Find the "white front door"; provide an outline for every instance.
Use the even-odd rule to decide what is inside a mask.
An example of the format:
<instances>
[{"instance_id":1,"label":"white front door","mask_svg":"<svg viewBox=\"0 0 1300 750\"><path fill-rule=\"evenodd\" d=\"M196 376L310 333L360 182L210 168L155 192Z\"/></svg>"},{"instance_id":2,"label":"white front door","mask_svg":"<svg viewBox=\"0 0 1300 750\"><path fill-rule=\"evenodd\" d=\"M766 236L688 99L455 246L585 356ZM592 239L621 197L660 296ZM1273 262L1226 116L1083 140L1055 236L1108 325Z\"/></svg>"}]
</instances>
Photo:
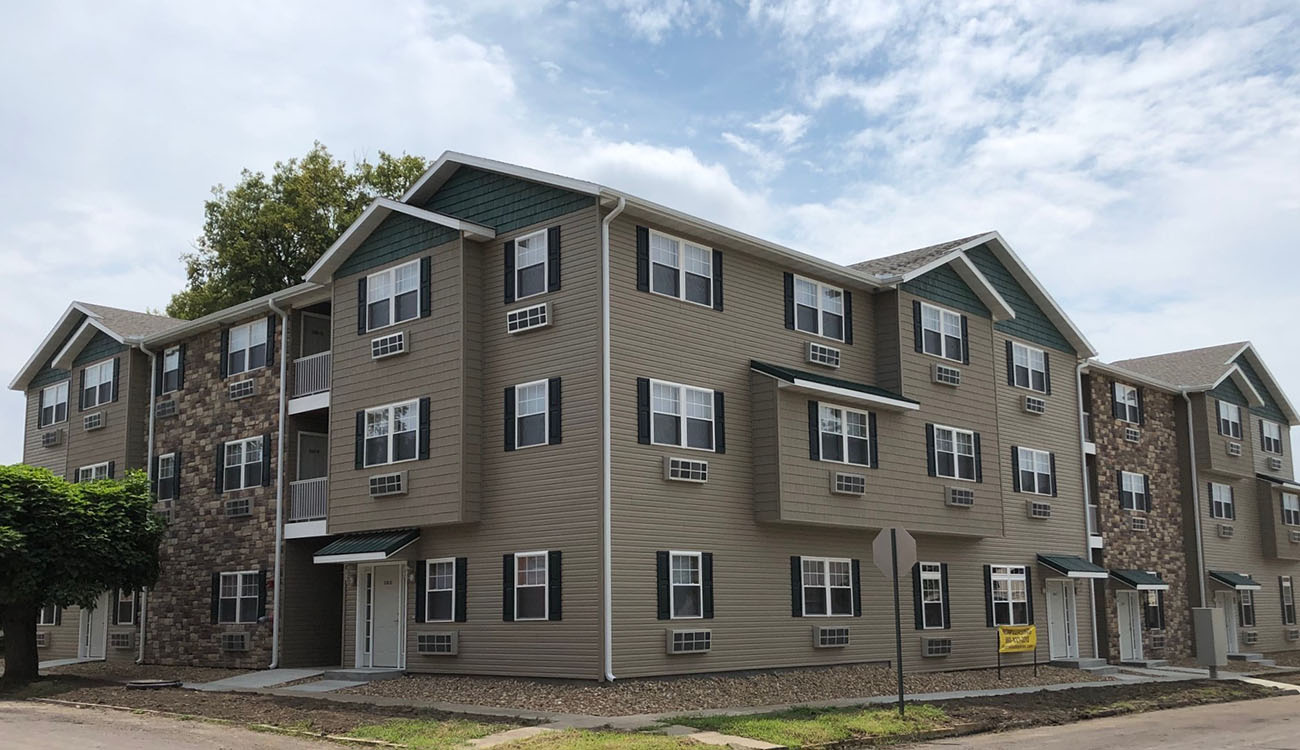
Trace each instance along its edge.
<instances>
[{"instance_id":1,"label":"white front door","mask_svg":"<svg viewBox=\"0 0 1300 750\"><path fill-rule=\"evenodd\" d=\"M362 666L402 668L402 652L405 570L405 563L368 566L359 570L361 602L359 613L364 630Z\"/></svg>"},{"instance_id":2,"label":"white front door","mask_svg":"<svg viewBox=\"0 0 1300 750\"><path fill-rule=\"evenodd\" d=\"M306 432L298 433L297 480L302 480L326 477L328 473L327 462L328 438L326 434Z\"/></svg>"},{"instance_id":3,"label":"white front door","mask_svg":"<svg viewBox=\"0 0 1300 750\"><path fill-rule=\"evenodd\" d=\"M1218 591L1215 596L1216 606L1224 610L1224 616L1226 628L1227 644L1228 653L1233 654L1240 652L1238 638L1238 617L1237 596L1235 591Z\"/></svg>"},{"instance_id":4,"label":"white front door","mask_svg":"<svg viewBox=\"0 0 1300 750\"><path fill-rule=\"evenodd\" d=\"M1116 613L1119 636L1119 648L1121 661L1140 661L1143 657L1139 593L1135 591L1116 591Z\"/></svg>"},{"instance_id":5,"label":"white front door","mask_svg":"<svg viewBox=\"0 0 1300 750\"><path fill-rule=\"evenodd\" d=\"M107 623L112 600L111 592L104 592L97 600L93 609L81 609L79 627L80 632L78 652L78 658L101 659L106 657Z\"/></svg>"},{"instance_id":6,"label":"white front door","mask_svg":"<svg viewBox=\"0 0 1300 750\"><path fill-rule=\"evenodd\" d=\"M1078 655L1075 593L1072 580L1050 579L1046 582L1049 640L1049 651L1051 659L1077 659Z\"/></svg>"}]
</instances>

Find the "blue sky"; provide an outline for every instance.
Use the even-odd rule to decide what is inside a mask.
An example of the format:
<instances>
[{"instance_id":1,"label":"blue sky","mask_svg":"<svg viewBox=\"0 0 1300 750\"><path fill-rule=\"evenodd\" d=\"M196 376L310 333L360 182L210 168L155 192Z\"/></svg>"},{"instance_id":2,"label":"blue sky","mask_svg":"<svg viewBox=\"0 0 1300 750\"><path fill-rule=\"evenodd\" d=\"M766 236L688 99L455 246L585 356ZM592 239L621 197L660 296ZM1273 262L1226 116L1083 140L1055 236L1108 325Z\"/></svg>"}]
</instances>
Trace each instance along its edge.
<instances>
[{"instance_id":1,"label":"blue sky","mask_svg":"<svg viewBox=\"0 0 1300 750\"><path fill-rule=\"evenodd\" d=\"M381 4L288 0L271 3L30 3L8 9L0 35L0 132L6 156L0 178L0 313L0 378L7 382L72 298L137 309L162 307L184 280L179 256L193 245L210 188L324 142L342 159L402 150L432 157L450 148L599 181L836 261L851 262L990 229L1000 230L1109 360L1250 338L1300 401L1300 348L1293 346L1300 228L1300 8L1293 2L926 2L602 0L493 0L448 4L398 0ZM7 391L0 400L0 461L20 460L22 397Z\"/></svg>"}]
</instances>

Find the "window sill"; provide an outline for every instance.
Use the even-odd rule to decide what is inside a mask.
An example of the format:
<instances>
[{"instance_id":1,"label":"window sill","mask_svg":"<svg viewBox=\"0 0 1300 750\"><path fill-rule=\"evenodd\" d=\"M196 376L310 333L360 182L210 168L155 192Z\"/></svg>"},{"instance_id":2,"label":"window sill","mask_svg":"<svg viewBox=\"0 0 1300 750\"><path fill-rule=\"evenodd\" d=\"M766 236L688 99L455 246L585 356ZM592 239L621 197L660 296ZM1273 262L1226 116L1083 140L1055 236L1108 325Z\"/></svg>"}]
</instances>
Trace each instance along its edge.
<instances>
[{"instance_id":1,"label":"window sill","mask_svg":"<svg viewBox=\"0 0 1300 750\"><path fill-rule=\"evenodd\" d=\"M516 452L519 451L537 448L546 447L553 444L548 442L544 442L535 444L523 445L516 445L514 449Z\"/></svg>"},{"instance_id":2,"label":"window sill","mask_svg":"<svg viewBox=\"0 0 1300 750\"><path fill-rule=\"evenodd\" d=\"M244 370L237 372L228 372L225 378L231 378L243 375L250 375L268 369L267 365L263 365L258 367Z\"/></svg>"},{"instance_id":3,"label":"window sill","mask_svg":"<svg viewBox=\"0 0 1300 750\"><path fill-rule=\"evenodd\" d=\"M715 453L717 452L715 448L704 448L681 445L652 442L651 445L657 447L665 447L677 450L688 450L706 453Z\"/></svg>"},{"instance_id":4,"label":"window sill","mask_svg":"<svg viewBox=\"0 0 1300 750\"><path fill-rule=\"evenodd\" d=\"M705 309L714 310L713 302L703 303L688 299L684 297L671 295L651 289L648 293L665 299L672 300Z\"/></svg>"},{"instance_id":5,"label":"window sill","mask_svg":"<svg viewBox=\"0 0 1300 750\"><path fill-rule=\"evenodd\" d=\"M1013 388L1031 393L1037 394L1040 396L1046 396L1050 395L1047 391L1034 388L1031 386L1024 386L1016 384L1012 384Z\"/></svg>"},{"instance_id":6,"label":"window sill","mask_svg":"<svg viewBox=\"0 0 1300 750\"><path fill-rule=\"evenodd\" d=\"M801 334L812 336L835 342L840 345L845 345L845 342L843 338L837 338L829 336L817 332L794 328L795 332Z\"/></svg>"},{"instance_id":7,"label":"window sill","mask_svg":"<svg viewBox=\"0 0 1300 750\"><path fill-rule=\"evenodd\" d=\"M919 352L924 356L939 360L945 362L951 362L960 365L965 364L964 359L960 358L952 358L945 355L923 351Z\"/></svg>"},{"instance_id":8,"label":"window sill","mask_svg":"<svg viewBox=\"0 0 1300 750\"><path fill-rule=\"evenodd\" d=\"M513 304L519 302L536 298L541 297L549 293L550 289L545 289L541 291L523 296L517 296L508 304Z\"/></svg>"},{"instance_id":9,"label":"window sill","mask_svg":"<svg viewBox=\"0 0 1300 750\"><path fill-rule=\"evenodd\" d=\"M418 460L418 456L413 458L375 464L363 464L363 470L366 470L398 465L412 462Z\"/></svg>"},{"instance_id":10,"label":"window sill","mask_svg":"<svg viewBox=\"0 0 1300 750\"><path fill-rule=\"evenodd\" d=\"M976 478L966 478L936 474L934 478L940 479L973 483L977 483ZM1036 494L1034 493L1025 493L1028 494Z\"/></svg>"}]
</instances>

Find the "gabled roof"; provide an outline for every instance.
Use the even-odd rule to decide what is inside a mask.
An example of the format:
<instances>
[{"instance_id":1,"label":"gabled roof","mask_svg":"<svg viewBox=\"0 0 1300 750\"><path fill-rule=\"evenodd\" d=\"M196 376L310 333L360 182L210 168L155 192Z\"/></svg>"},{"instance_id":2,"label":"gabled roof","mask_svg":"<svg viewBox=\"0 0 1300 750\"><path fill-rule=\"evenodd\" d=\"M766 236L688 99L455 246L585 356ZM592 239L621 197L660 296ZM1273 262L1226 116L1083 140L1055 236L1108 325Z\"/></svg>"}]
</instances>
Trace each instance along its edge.
<instances>
[{"instance_id":1,"label":"gabled roof","mask_svg":"<svg viewBox=\"0 0 1300 750\"><path fill-rule=\"evenodd\" d=\"M72 302L60 317L58 321L10 383L10 390L25 390L27 385L46 363L64 359L61 355L69 352L73 358L97 331L102 331L119 342L130 344L138 343L148 336L182 325L185 321L177 319L83 302ZM65 364L59 369L67 369Z\"/></svg>"},{"instance_id":2,"label":"gabled roof","mask_svg":"<svg viewBox=\"0 0 1300 750\"><path fill-rule=\"evenodd\" d=\"M1293 424L1300 422L1300 416L1251 343L1245 341L1117 361L1111 365L1174 385L1180 389L1195 392L1213 390L1230 377L1254 407L1264 403L1263 397L1237 363L1243 356L1263 382L1264 386L1274 398L1289 422Z\"/></svg>"},{"instance_id":3,"label":"gabled roof","mask_svg":"<svg viewBox=\"0 0 1300 750\"><path fill-rule=\"evenodd\" d=\"M904 275L928 266L935 261L948 255L954 250L964 246L973 240L987 236L992 232L984 232L979 234L857 263L850 266L882 279Z\"/></svg>"}]
</instances>

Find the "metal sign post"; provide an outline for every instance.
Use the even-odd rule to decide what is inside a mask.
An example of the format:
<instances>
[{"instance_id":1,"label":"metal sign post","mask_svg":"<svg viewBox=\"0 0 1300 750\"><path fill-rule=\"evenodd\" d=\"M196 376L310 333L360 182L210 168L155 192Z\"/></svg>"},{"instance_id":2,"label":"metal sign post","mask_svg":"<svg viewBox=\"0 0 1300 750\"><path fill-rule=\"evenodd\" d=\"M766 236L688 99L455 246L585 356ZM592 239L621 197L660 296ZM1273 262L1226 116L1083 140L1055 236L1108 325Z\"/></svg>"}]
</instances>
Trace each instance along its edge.
<instances>
[{"instance_id":1,"label":"metal sign post","mask_svg":"<svg viewBox=\"0 0 1300 750\"><path fill-rule=\"evenodd\" d=\"M884 575L892 581L893 589L894 619L896 642L896 669L898 689L898 708L900 716L905 715L904 682L902 652L900 594L899 589L899 574L901 569L909 569L917 562L916 541L905 529L889 528L881 531L873 542L873 560Z\"/></svg>"}]
</instances>

